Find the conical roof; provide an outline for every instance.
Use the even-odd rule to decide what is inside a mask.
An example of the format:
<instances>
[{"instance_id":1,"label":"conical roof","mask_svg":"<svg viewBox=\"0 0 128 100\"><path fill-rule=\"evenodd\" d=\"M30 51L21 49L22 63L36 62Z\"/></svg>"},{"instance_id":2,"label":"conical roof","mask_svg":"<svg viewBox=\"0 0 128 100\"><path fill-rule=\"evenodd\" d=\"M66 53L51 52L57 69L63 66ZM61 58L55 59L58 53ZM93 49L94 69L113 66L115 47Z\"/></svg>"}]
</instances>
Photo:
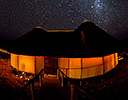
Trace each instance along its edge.
<instances>
[{"instance_id":1,"label":"conical roof","mask_svg":"<svg viewBox=\"0 0 128 100\"><path fill-rule=\"evenodd\" d=\"M36 56L45 56L64 57L96 57L108 55L116 52L116 50L115 48L118 41L113 37L97 26L92 22L90 21L84 21L76 30L72 31L48 31L43 29L39 27L35 28L31 31L24 35L12 41L9 48L9 51L13 53L20 54Z\"/></svg>"},{"instance_id":2,"label":"conical roof","mask_svg":"<svg viewBox=\"0 0 128 100\"><path fill-rule=\"evenodd\" d=\"M118 43L119 41L115 38L97 26L92 22L90 21L86 21L84 22L75 30L73 31L77 34L79 34L79 40L77 37L78 49L79 47L78 51L80 54L78 55L86 55L88 57L93 57L93 56L95 57L108 55L114 53L118 51ZM79 51L80 49L81 51L81 52Z\"/></svg>"}]
</instances>

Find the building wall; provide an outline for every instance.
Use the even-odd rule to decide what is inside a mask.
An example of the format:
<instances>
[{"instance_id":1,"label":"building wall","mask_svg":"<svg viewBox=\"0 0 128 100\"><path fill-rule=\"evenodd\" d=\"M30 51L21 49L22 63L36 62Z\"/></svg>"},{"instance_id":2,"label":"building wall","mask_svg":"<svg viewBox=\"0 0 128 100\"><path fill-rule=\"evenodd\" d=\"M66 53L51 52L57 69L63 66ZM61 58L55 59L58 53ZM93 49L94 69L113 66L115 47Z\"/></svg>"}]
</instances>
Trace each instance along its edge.
<instances>
[{"instance_id":1,"label":"building wall","mask_svg":"<svg viewBox=\"0 0 128 100\"><path fill-rule=\"evenodd\" d=\"M39 73L42 68L44 68L44 57L42 56L29 56L23 55L11 54L11 65L15 68L21 71L23 71L33 73Z\"/></svg>"},{"instance_id":2,"label":"building wall","mask_svg":"<svg viewBox=\"0 0 128 100\"><path fill-rule=\"evenodd\" d=\"M115 53L115 66L118 65L118 53Z\"/></svg>"},{"instance_id":3,"label":"building wall","mask_svg":"<svg viewBox=\"0 0 128 100\"><path fill-rule=\"evenodd\" d=\"M19 70L27 72L35 73L35 57L33 56L19 55Z\"/></svg>"},{"instance_id":4,"label":"building wall","mask_svg":"<svg viewBox=\"0 0 128 100\"><path fill-rule=\"evenodd\" d=\"M39 73L42 68L44 68L44 57L42 56L36 56L36 62L35 60L36 64L35 72L38 73Z\"/></svg>"},{"instance_id":5,"label":"building wall","mask_svg":"<svg viewBox=\"0 0 128 100\"><path fill-rule=\"evenodd\" d=\"M58 67L62 69L60 70L63 71L68 77L69 75L69 58L58 58Z\"/></svg>"},{"instance_id":6,"label":"building wall","mask_svg":"<svg viewBox=\"0 0 128 100\"><path fill-rule=\"evenodd\" d=\"M81 58L69 58L69 77L73 77L72 78L74 77L77 78L81 78Z\"/></svg>"},{"instance_id":7,"label":"building wall","mask_svg":"<svg viewBox=\"0 0 128 100\"><path fill-rule=\"evenodd\" d=\"M18 69L18 55L15 54L11 54L11 64L14 68Z\"/></svg>"},{"instance_id":8,"label":"building wall","mask_svg":"<svg viewBox=\"0 0 128 100\"><path fill-rule=\"evenodd\" d=\"M102 74L107 72L114 68L118 63L118 54L116 53L114 54L112 54L107 56L101 57L85 58L58 58L58 66L65 74L71 78L79 78L77 79L84 78L93 77L98 75L102 75ZM31 56L21 55L11 54L11 65L15 68L20 69L18 70L34 73L38 73L43 67L44 69L44 57L42 56Z\"/></svg>"},{"instance_id":9,"label":"building wall","mask_svg":"<svg viewBox=\"0 0 128 100\"><path fill-rule=\"evenodd\" d=\"M109 71L115 67L118 63L118 54L116 53L114 54L112 54L104 57L100 57L86 58L59 58L58 61L58 66L68 77L73 78L78 78L76 79L84 78L95 77L93 76L101 75Z\"/></svg>"},{"instance_id":10,"label":"building wall","mask_svg":"<svg viewBox=\"0 0 128 100\"><path fill-rule=\"evenodd\" d=\"M95 76L104 74L103 73L103 58L101 57L95 57L91 58L82 58L82 70L81 75L82 73L82 78L94 77Z\"/></svg>"}]
</instances>

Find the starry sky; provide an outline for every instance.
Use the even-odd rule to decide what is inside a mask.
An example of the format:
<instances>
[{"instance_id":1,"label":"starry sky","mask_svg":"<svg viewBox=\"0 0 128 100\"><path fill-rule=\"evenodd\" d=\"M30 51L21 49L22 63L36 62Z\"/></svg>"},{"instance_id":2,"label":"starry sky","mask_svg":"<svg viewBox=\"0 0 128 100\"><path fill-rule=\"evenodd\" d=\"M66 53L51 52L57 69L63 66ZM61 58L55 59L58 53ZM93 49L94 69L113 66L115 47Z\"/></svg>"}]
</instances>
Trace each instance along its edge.
<instances>
[{"instance_id":1,"label":"starry sky","mask_svg":"<svg viewBox=\"0 0 128 100\"><path fill-rule=\"evenodd\" d=\"M37 26L40 26L47 30L74 30L85 20L90 20L92 21L98 26L110 34L118 39L123 39L128 36L128 1L126 0L0 0L0 38L13 39L18 37L28 32Z\"/></svg>"}]
</instances>

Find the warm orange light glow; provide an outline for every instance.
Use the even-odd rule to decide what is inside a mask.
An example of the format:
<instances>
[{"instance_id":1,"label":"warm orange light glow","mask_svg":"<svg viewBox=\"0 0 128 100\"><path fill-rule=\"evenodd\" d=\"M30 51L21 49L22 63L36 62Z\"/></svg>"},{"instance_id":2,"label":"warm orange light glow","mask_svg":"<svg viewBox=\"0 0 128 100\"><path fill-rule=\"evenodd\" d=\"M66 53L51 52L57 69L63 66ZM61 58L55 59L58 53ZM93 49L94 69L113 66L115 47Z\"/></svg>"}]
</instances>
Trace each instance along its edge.
<instances>
[{"instance_id":1,"label":"warm orange light glow","mask_svg":"<svg viewBox=\"0 0 128 100\"><path fill-rule=\"evenodd\" d=\"M70 77L73 78L84 78L93 77L98 75L102 75L105 70L105 73L109 71L115 67L118 63L118 54L116 53L114 54L112 54L104 57L100 57L86 58L59 58L58 63L59 66L62 71Z\"/></svg>"},{"instance_id":2,"label":"warm orange light glow","mask_svg":"<svg viewBox=\"0 0 128 100\"><path fill-rule=\"evenodd\" d=\"M68 68L68 58L59 58L58 61L58 67L64 68Z\"/></svg>"},{"instance_id":3,"label":"warm orange light glow","mask_svg":"<svg viewBox=\"0 0 128 100\"><path fill-rule=\"evenodd\" d=\"M39 73L42 68L44 68L44 57L42 56L29 56L23 55L11 54L11 65L15 68L21 71L23 71L33 73Z\"/></svg>"},{"instance_id":4,"label":"warm orange light glow","mask_svg":"<svg viewBox=\"0 0 128 100\"><path fill-rule=\"evenodd\" d=\"M19 55L19 70L27 72L35 73L35 67L34 64L35 66L34 60L34 56L31 56Z\"/></svg>"},{"instance_id":5,"label":"warm orange light glow","mask_svg":"<svg viewBox=\"0 0 128 100\"><path fill-rule=\"evenodd\" d=\"M90 20L86 20L81 23L90 22L92 22Z\"/></svg>"},{"instance_id":6,"label":"warm orange light glow","mask_svg":"<svg viewBox=\"0 0 128 100\"><path fill-rule=\"evenodd\" d=\"M64 74L69 75L69 73L67 69L68 69L68 63L69 65L68 60L70 59L66 58L58 58L58 67L62 69L60 70L62 70Z\"/></svg>"},{"instance_id":7,"label":"warm orange light glow","mask_svg":"<svg viewBox=\"0 0 128 100\"><path fill-rule=\"evenodd\" d=\"M42 68L44 68L44 57L42 56L36 56L35 62L36 64L36 68L35 69L36 73L39 73Z\"/></svg>"},{"instance_id":8,"label":"warm orange light glow","mask_svg":"<svg viewBox=\"0 0 128 100\"><path fill-rule=\"evenodd\" d=\"M118 63L118 53L115 53L115 67Z\"/></svg>"},{"instance_id":9,"label":"warm orange light glow","mask_svg":"<svg viewBox=\"0 0 128 100\"><path fill-rule=\"evenodd\" d=\"M98 75L102 75L102 74L107 72L114 68L118 63L118 53L114 53L116 54L112 54L107 56L101 57L85 58L58 58L58 66L64 73L65 74L71 78L84 78L93 77ZM42 56L31 56L21 55L11 54L11 65L16 68L22 71L34 73L36 72L37 74L43 67L44 69L44 57Z\"/></svg>"},{"instance_id":10,"label":"warm orange light glow","mask_svg":"<svg viewBox=\"0 0 128 100\"><path fill-rule=\"evenodd\" d=\"M81 76L81 58L69 58L69 77L76 78L80 78ZM79 69L78 70L78 68L79 68Z\"/></svg>"},{"instance_id":11,"label":"warm orange light glow","mask_svg":"<svg viewBox=\"0 0 128 100\"><path fill-rule=\"evenodd\" d=\"M104 57L104 67L105 73L109 71L115 67L118 63L118 57L117 53L113 54L112 54Z\"/></svg>"},{"instance_id":12,"label":"warm orange light glow","mask_svg":"<svg viewBox=\"0 0 128 100\"><path fill-rule=\"evenodd\" d=\"M81 68L81 58L69 58L69 68Z\"/></svg>"},{"instance_id":13,"label":"warm orange light glow","mask_svg":"<svg viewBox=\"0 0 128 100\"><path fill-rule=\"evenodd\" d=\"M18 55L14 54L11 54L11 64L14 68L18 69L18 60L17 62L18 58Z\"/></svg>"},{"instance_id":14,"label":"warm orange light glow","mask_svg":"<svg viewBox=\"0 0 128 100\"><path fill-rule=\"evenodd\" d=\"M95 66L103 64L102 59L102 57L95 57L91 58L82 58L82 67L88 67Z\"/></svg>"}]
</instances>

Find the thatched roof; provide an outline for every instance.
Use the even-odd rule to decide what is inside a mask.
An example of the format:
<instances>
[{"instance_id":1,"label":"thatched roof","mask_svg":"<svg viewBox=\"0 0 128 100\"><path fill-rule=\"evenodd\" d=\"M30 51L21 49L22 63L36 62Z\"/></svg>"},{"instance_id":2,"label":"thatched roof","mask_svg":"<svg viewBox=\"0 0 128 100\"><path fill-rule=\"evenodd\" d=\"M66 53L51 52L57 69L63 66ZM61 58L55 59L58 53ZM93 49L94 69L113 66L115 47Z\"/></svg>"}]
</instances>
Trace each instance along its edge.
<instances>
[{"instance_id":1,"label":"thatched roof","mask_svg":"<svg viewBox=\"0 0 128 100\"><path fill-rule=\"evenodd\" d=\"M65 57L96 57L108 55L116 52L117 40L113 37L97 26L92 22L88 21L84 21L76 30L71 31L65 30L54 31L44 30L44 29L39 27L35 28L31 31L24 35L12 41L10 45L8 50L13 53L20 54L36 56L46 56Z\"/></svg>"}]
</instances>

